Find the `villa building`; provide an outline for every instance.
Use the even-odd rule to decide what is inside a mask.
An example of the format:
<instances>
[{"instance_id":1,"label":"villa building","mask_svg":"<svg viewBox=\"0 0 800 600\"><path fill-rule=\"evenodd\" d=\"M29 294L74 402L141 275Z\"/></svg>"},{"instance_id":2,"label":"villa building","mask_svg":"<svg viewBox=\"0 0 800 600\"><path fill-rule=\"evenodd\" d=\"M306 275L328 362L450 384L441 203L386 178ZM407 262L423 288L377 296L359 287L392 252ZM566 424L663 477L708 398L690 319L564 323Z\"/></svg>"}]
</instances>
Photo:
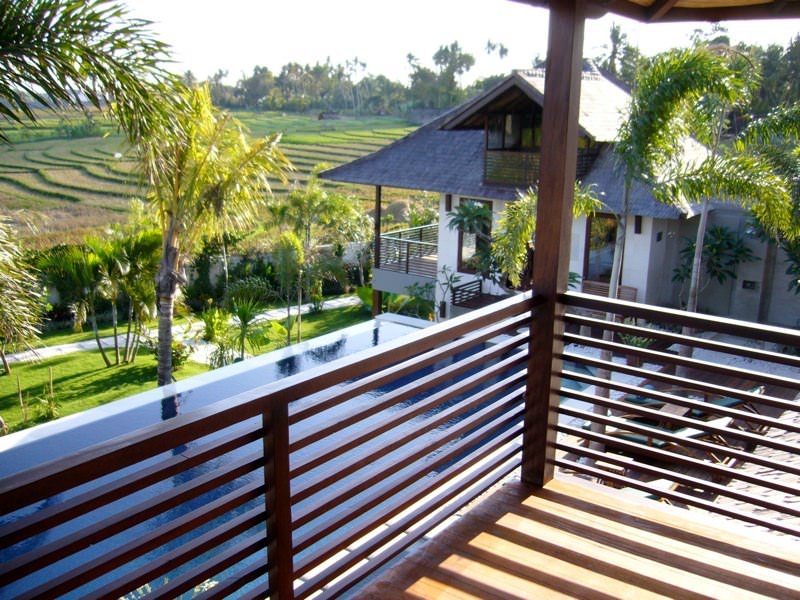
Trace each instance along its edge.
<instances>
[{"instance_id":1,"label":"villa building","mask_svg":"<svg viewBox=\"0 0 800 600\"><path fill-rule=\"evenodd\" d=\"M299 374L283 362L289 376L269 382L259 361L246 361L145 393L157 411L156 421L71 450L42 425L0 439L0 463L10 472L0 476L0 598L221 598L285 600L323 598L797 598L800 585L800 335L797 330L659 307L641 302L662 292L646 277L636 303L568 290L569 272L574 266L572 202L576 172L585 167L587 181L603 163L609 132L579 110L580 91L602 81L581 76L584 22L609 11L646 22L800 17L799 0L527 0L550 10L545 97L532 74L516 73L494 90L412 134L391 149L348 166L351 180L359 169L378 187L415 180L442 194L440 217L464 197L506 204L531 181L527 173L539 168L534 289L381 343L380 327L368 336L363 349L348 356L316 355L316 366ZM652 236L648 248L668 243L664 214L642 214L641 235ZM415 143L435 151L398 164L387 160ZM75 437L86 431L84 417L72 415L57 425ZM159 407L189 406L206 388L210 402L194 410L158 412ZM621 336L648 337L653 346L623 344ZM132 424L137 407L131 400L121 418ZM7 459L11 448L29 464L18 467ZM660 325L656 330L635 326L634 318ZM645 362L640 368L619 359L632 355ZM617 318L595 319L591 312L611 313ZM582 335L588 328L608 335Z\"/></svg>"},{"instance_id":2,"label":"villa building","mask_svg":"<svg viewBox=\"0 0 800 600\"><path fill-rule=\"evenodd\" d=\"M491 209L495 225L504 208L539 181L545 78L544 69L516 71L490 89L432 121L398 141L371 154L323 173L323 179L376 186L376 215L381 215L380 196L383 186L440 193L438 223L410 229L383 231L376 239L373 289L404 295L412 285L434 285L437 306L445 302L448 314L458 314L504 296L503 287L482 280L470 260L482 240L449 227L449 213L463 201L480 202ZM613 145L628 108L629 94L623 84L586 60L582 67L576 176L583 186L591 186L604 205L596 215L572 220L569 270L579 276L586 291L601 292L609 281L618 213L622 213L623 175L615 164ZM662 306L680 307L682 286L671 279L683 246L696 235L700 208L682 203L671 205L658 201L647 186L635 181L631 190L629 220L622 272L622 298ZM800 319L800 303L786 303L792 295L781 261L758 261L740 265L739 277L705 288L699 310L713 314L794 327ZM750 231L747 212L735 206L716 203L708 224L723 225L741 237ZM707 150L689 137L683 143L684 160L701 161ZM750 236L746 243L760 260L767 254L767 245ZM443 270L459 275L459 283L453 290L436 282L444 282Z\"/></svg>"}]
</instances>

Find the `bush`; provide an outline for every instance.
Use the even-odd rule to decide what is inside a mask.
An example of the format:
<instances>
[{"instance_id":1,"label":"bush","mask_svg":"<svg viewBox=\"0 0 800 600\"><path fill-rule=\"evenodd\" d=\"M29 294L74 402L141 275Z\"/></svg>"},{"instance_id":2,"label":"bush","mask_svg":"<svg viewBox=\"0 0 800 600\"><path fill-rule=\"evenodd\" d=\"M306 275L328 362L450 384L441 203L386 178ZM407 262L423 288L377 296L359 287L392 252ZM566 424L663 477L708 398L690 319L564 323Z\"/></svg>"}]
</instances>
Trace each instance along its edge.
<instances>
[{"instance_id":1,"label":"bush","mask_svg":"<svg viewBox=\"0 0 800 600\"><path fill-rule=\"evenodd\" d=\"M276 299L276 292L268 279L264 277L251 276L239 280L229 284L225 299L225 306L231 307L238 302L243 301L250 301L262 304L268 304Z\"/></svg>"},{"instance_id":2,"label":"bush","mask_svg":"<svg viewBox=\"0 0 800 600\"><path fill-rule=\"evenodd\" d=\"M173 339L171 348L172 364L172 370L177 371L185 364L193 350L192 347L180 341ZM152 352L157 362L158 360L158 340L155 338L144 338L144 344L146 348Z\"/></svg>"}]
</instances>

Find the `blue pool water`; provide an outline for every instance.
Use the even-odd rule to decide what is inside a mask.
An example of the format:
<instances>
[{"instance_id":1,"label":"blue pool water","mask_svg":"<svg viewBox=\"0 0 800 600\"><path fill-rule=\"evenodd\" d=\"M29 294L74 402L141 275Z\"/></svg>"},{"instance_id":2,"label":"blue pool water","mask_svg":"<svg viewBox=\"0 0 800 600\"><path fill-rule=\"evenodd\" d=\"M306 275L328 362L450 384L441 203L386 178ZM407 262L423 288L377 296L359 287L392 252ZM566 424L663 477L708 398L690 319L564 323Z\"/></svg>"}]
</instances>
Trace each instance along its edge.
<instances>
[{"instance_id":1,"label":"blue pool water","mask_svg":"<svg viewBox=\"0 0 800 600\"><path fill-rule=\"evenodd\" d=\"M389 341L418 330L425 322L413 324L412 320L401 323L379 319L363 323L296 345L266 354L167 386L124 399L49 423L0 438L0 478L53 459L70 454L88 446L155 423L175 415L173 408L184 413L231 396Z\"/></svg>"}]
</instances>

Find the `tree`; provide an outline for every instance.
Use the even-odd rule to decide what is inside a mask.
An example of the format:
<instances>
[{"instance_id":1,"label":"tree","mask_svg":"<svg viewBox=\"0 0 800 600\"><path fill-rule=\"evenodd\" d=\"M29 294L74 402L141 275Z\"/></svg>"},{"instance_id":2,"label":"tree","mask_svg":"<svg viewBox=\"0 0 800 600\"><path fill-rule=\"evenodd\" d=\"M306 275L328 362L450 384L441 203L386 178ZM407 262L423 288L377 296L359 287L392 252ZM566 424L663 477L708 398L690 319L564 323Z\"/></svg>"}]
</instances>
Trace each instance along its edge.
<instances>
[{"instance_id":1,"label":"tree","mask_svg":"<svg viewBox=\"0 0 800 600\"><path fill-rule=\"evenodd\" d=\"M115 366L120 364L117 303L122 292L123 279L128 274L130 267L124 247L119 240L114 238L103 240L96 238L87 238L86 244L97 258L98 293L111 303L113 338L115 357Z\"/></svg>"},{"instance_id":2,"label":"tree","mask_svg":"<svg viewBox=\"0 0 800 600\"><path fill-rule=\"evenodd\" d=\"M171 111L157 100L157 91L167 89L176 78L159 65L167 57L168 46L157 40L148 29L150 21L129 18L127 9L118 4L101 0L79 0L72 2L57 0L16 0L2 2L0 46L0 113L5 119L20 123L37 120L34 102L54 111L66 106L82 109L86 101L100 109L108 109L119 122L131 141L169 119ZM0 141L8 142L7 135L0 130Z\"/></svg>"},{"instance_id":3,"label":"tree","mask_svg":"<svg viewBox=\"0 0 800 600\"><path fill-rule=\"evenodd\" d=\"M268 178L273 177L286 181L285 172L292 167L277 145L281 136L274 134L250 143L241 125L227 114L214 110L207 85L190 90L178 88L183 101L175 103L182 108L174 116L175 123L141 138L137 148L149 188L148 198L158 215L162 237L162 253L157 280L159 318L158 385L165 385L171 381L171 357L173 309L178 285L185 282L184 271L185 261L203 235L247 228L254 224L260 207L265 206L267 196L271 193Z\"/></svg>"},{"instance_id":4,"label":"tree","mask_svg":"<svg viewBox=\"0 0 800 600\"><path fill-rule=\"evenodd\" d=\"M87 319L90 322L96 343L106 366L110 367L111 363L100 340L96 314L96 305L103 286L102 263L101 259L88 245L71 245L54 248L41 257L39 265L47 281L58 289L62 299L69 302L74 321L74 329L80 332Z\"/></svg>"},{"instance_id":5,"label":"tree","mask_svg":"<svg viewBox=\"0 0 800 600\"><path fill-rule=\"evenodd\" d=\"M25 258L16 240L18 239L6 217L0 217L0 299L0 356L4 374L10 374L11 368L6 356L6 349L10 346L20 345L30 349L33 342L39 337L44 308L42 289L37 277L37 271Z\"/></svg>"},{"instance_id":6,"label":"tree","mask_svg":"<svg viewBox=\"0 0 800 600\"><path fill-rule=\"evenodd\" d=\"M291 344L291 332L292 328L291 307L295 291L299 296L301 287L300 282L304 260L303 246L298 237L290 231L285 231L272 248L272 255L279 282L280 294L286 305L287 311L286 329L287 333L287 344Z\"/></svg>"},{"instance_id":7,"label":"tree","mask_svg":"<svg viewBox=\"0 0 800 600\"><path fill-rule=\"evenodd\" d=\"M627 34L623 33L620 25L616 23L612 23L609 35L610 46L608 46L608 56L601 63L603 67L613 75L618 75L619 70L618 65L622 50L627 44Z\"/></svg>"},{"instance_id":8,"label":"tree","mask_svg":"<svg viewBox=\"0 0 800 600\"><path fill-rule=\"evenodd\" d=\"M536 225L536 211L538 200L537 189L529 188L525 193L521 193L517 200L508 204L506 208L499 216L496 229L492 236L491 251L493 262L514 288L530 289L533 283L530 278L532 274L532 260L535 243L534 236ZM601 203L594 194L593 189L581 187L580 183L576 181L574 193L573 213L576 218L581 215L590 215L600 208Z\"/></svg>"},{"instance_id":9,"label":"tree","mask_svg":"<svg viewBox=\"0 0 800 600\"><path fill-rule=\"evenodd\" d=\"M724 146L722 136L727 127L727 119L732 110L747 104L754 82L746 77L749 63L737 64L738 54L732 55L723 49L714 50L701 46L691 51L692 55L705 58L701 63L684 62L690 55L678 56L674 62L664 63L664 71L659 76L680 79L684 76L692 76L692 81L684 90L671 122L666 123L667 131L671 129L688 132L705 144L708 149L705 159L697 163L686 162L680 155L672 155L673 161L665 165L656 182L655 193L660 200L673 203L681 201L702 206L694 248L686 310L692 312L697 310L706 234L712 201L734 202L755 212L768 231L778 231L791 221L791 202L785 183L761 157ZM642 113L642 118L651 118L653 113L651 109Z\"/></svg>"},{"instance_id":10,"label":"tree","mask_svg":"<svg viewBox=\"0 0 800 600\"><path fill-rule=\"evenodd\" d=\"M126 235L120 242L128 265L127 271L123 276L120 283L122 290L128 298L128 319L123 362L128 363L134 362L144 328L144 322L156 316L156 294L155 281L160 259L161 241L161 232L152 228Z\"/></svg>"}]
</instances>

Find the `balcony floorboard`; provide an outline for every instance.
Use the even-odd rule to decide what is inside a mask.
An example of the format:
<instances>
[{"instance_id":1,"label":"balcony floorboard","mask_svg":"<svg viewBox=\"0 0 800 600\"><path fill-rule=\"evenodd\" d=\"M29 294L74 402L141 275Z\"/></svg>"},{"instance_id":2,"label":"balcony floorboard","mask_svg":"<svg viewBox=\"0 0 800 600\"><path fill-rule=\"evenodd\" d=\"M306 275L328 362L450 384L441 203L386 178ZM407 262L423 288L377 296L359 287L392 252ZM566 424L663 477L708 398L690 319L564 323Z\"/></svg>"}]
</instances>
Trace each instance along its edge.
<instances>
[{"instance_id":1,"label":"balcony floorboard","mask_svg":"<svg viewBox=\"0 0 800 600\"><path fill-rule=\"evenodd\" d=\"M519 482L508 482L430 540L411 550L409 554L358 591L358 598L435 598L439 599L576 597L593 598L642 598L661 597L684 598L798 597L800 586L800 541L784 537L756 534L734 524L634 497L574 478L558 478L540 490L532 490Z\"/></svg>"}]
</instances>

